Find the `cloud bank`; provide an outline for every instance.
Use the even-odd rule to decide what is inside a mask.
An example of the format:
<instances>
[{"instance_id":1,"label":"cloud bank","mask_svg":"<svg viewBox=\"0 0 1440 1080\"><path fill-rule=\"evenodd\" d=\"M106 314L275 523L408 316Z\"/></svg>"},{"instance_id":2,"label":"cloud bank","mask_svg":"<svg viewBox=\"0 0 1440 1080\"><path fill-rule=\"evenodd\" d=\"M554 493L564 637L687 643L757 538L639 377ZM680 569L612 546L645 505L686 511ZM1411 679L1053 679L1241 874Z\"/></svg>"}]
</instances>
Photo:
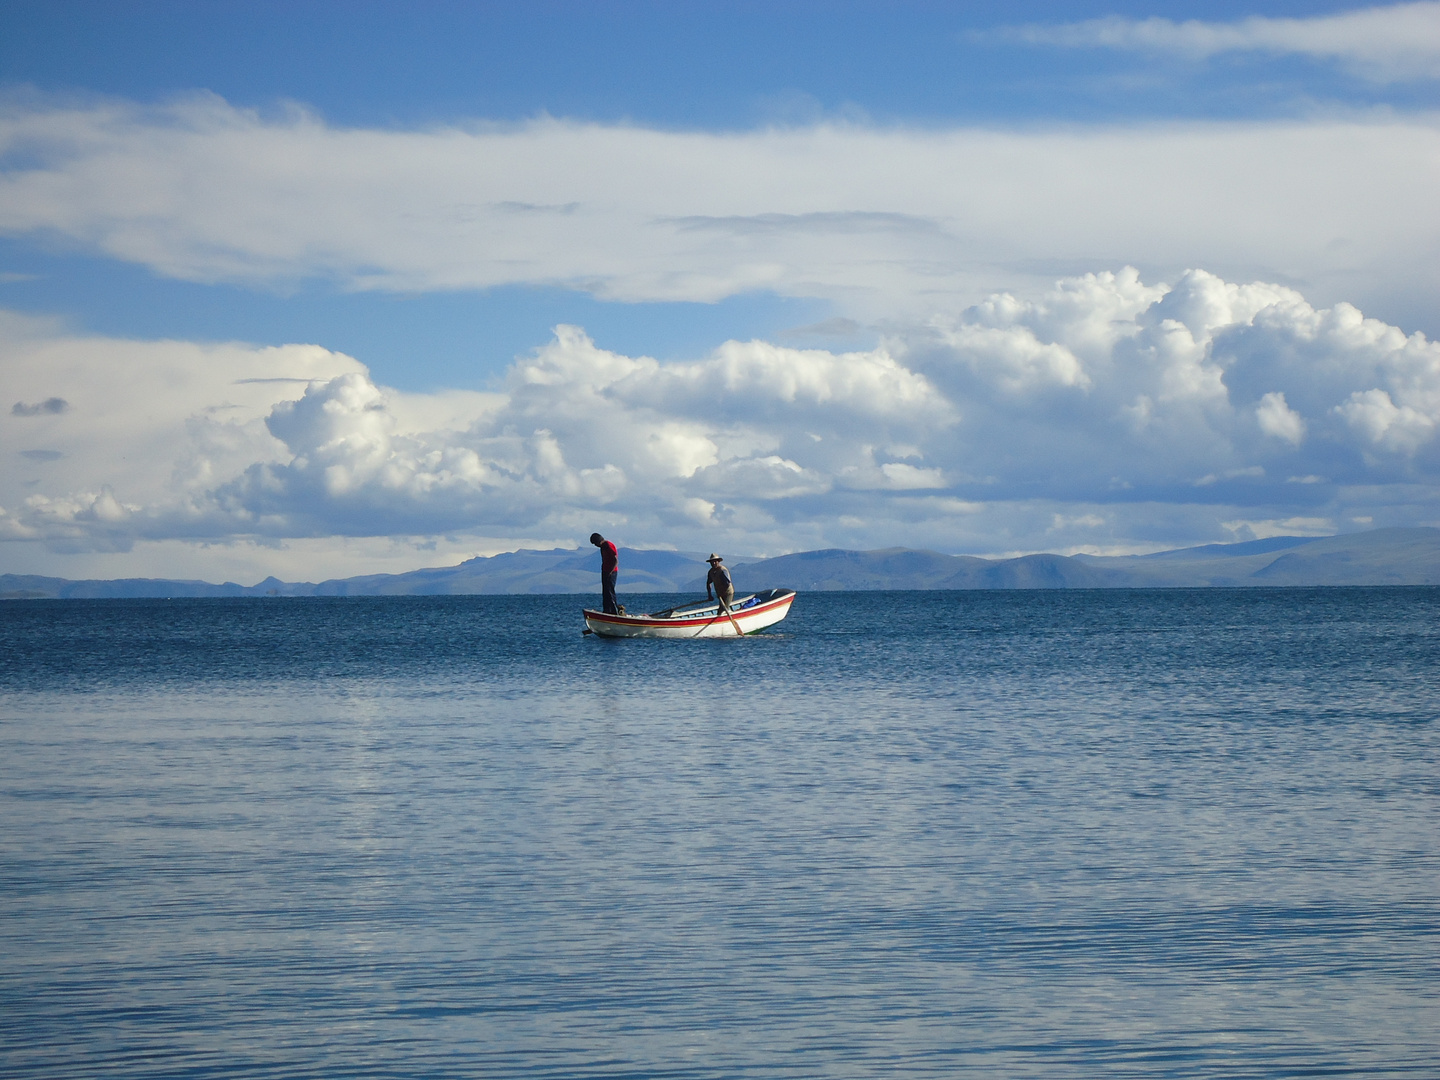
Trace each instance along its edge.
<instances>
[{"instance_id":1,"label":"cloud bank","mask_svg":"<svg viewBox=\"0 0 1440 1080\"><path fill-rule=\"evenodd\" d=\"M1440 128L1428 117L1012 131L879 129L835 124L737 133L680 132L556 121L411 131L336 128L301 110L265 117L201 95L155 109L119 102L77 106L26 98L0 110L0 234L54 238L179 279L273 287L317 277L354 290L428 291L526 284L560 285L618 301L712 301L757 290L830 300L841 314L863 320L915 320L1001 288L1034 292L1062 273L1129 264L1172 278L1195 264L1232 279L1285 281L1326 306L1342 300L1431 315L1439 281Z\"/></svg>"},{"instance_id":2,"label":"cloud bank","mask_svg":"<svg viewBox=\"0 0 1440 1080\"><path fill-rule=\"evenodd\" d=\"M694 361L664 362L605 351L577 327L558 326L552 341L514 363L501 393L404 394L375 384L358 360L311 345L269 349L70 337L51 325L10 316L0 323L5 395L28 408L1 413L0 537L62 551L121 550L141 542L396 536L586 536L594 527L636 546L673 544L761 554L824 546L928 546L950 551L1105 550L1440 520L1440 345L1365 316L1348 303L1318 309L1292 288L1189 271L1171 284L1148 284L1128 269L1069 278L1032 297L996 293L981 304L898 330L875 350L841 353L735 340ZM65 389L65 410L28 409Z\"/></svg>"},{"instance_id":3,"label":"cloud bank","mask_svg":"<svg viewBox=\"0 0 1440 1080\"><path fill-rule=\"evenodd\" d=\"M1177 55L1197 60L1233 52L1261 52L1276 55L1299 55L1338 62L1358 77L1383 83L1440 78L1440 2L1427 1L1359 9L1332 15L1297 18L1251 17L1228 24L1193 20L1178 22L1158 16L1140 20L1114 16L1065 25L1030 25L1005 29L992 36L1036 45L1099 48Z\"/></svg>"}]
</instances>

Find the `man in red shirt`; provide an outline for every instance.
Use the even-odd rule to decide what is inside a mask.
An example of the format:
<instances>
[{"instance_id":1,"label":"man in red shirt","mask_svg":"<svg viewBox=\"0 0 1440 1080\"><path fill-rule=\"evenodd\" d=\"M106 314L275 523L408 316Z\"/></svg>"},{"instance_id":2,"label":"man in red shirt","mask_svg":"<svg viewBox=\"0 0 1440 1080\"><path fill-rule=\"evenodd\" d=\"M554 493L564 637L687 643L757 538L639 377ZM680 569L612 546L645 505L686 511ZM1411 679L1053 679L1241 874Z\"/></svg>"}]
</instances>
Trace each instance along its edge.
<instances>
[{"instance_id":1,"label":"man in red shirt","mask_svg":"<svg viewBox=\"0 0 1440 1080\"><path fill-rule=\"evenodd\" d=\"M618 553L615 543L606 540L599 532L590 534L590 542L600 549L602 559L601 566L603 609L607 614L619 614L615 591L618 572Z\"/></svg>"}]
</instances>

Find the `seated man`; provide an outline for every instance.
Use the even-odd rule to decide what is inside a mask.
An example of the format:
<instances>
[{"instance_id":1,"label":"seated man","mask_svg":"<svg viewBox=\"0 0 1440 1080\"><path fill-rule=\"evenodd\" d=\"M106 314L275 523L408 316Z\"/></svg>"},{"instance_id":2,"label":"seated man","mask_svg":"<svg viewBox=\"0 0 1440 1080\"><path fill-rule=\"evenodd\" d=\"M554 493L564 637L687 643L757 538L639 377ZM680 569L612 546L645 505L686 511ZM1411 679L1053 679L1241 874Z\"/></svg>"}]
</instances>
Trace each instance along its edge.
<instances>
[{"instance_id":1,"label":"seated man","mask_svg":"<svg viewBox=\"0 0 1440 1080\"><path fill-rule=\"evenodd\" d=\"M734 596L734 588L728 569L722 565L723 561L719 554L712 553L708 560L710 567L706 581L707 599L711 598L713 588L714 598L718 600L721 612L728 612Z\"/></svg>"}]
</instances>

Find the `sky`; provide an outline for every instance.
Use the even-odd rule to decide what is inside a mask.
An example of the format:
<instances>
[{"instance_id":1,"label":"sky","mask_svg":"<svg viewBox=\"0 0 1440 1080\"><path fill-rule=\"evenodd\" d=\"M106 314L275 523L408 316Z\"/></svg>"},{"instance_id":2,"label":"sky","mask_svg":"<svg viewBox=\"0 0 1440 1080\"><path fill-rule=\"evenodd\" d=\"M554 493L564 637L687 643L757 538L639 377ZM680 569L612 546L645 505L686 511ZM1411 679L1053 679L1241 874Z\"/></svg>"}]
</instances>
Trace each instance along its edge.
<instances>
[{"instance_id":1,"label":"sky","mask_svg":"<svg viewBox=\"0 0 1440 1080\"><path fill-rule=\"evenodd\" d=\"M922 547L960 554L1115 553L1440 521L1440 3L534 3L0 2L0 573L309 580L438 566L521 547L577 547L596 529L624 545L758 556L818 548Z\"/></svg>"}]
</instances>

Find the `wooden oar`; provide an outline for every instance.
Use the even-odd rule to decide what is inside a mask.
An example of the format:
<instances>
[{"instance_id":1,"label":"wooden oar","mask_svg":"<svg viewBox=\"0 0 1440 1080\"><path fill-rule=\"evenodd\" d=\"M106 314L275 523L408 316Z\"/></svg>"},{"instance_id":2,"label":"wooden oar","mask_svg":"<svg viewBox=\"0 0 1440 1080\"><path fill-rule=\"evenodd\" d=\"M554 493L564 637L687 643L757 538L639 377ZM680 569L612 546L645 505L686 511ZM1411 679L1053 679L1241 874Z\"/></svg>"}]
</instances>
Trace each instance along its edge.
<instances>
[{"instance_id":1,"label":"wooden oar","mask_svg":"<svg viewBox=\"0 0 1440 1080\"><path fill-rule=\"evenodd\" d=\"M728 606L717 598L717 603L719 607L723 609L725 613L737 631L737 636L744 636L743 632L736 621Z\"/></svg>"},{"instance_id":2,"label":"wooden oar","mask_svg":"<svg viewBox=\"0 0 1440 1080\"><path fill-rule=\"evenodd\" d=\"M704 633L705 629L710 626L719 621L719 611L723 608L724 612L735 628L738 636L744 636L743 632L728 609L724 607L717 597L717 614L714 618L703 624L693 637L697 638Z\"/></svg>"}]
</instances>

